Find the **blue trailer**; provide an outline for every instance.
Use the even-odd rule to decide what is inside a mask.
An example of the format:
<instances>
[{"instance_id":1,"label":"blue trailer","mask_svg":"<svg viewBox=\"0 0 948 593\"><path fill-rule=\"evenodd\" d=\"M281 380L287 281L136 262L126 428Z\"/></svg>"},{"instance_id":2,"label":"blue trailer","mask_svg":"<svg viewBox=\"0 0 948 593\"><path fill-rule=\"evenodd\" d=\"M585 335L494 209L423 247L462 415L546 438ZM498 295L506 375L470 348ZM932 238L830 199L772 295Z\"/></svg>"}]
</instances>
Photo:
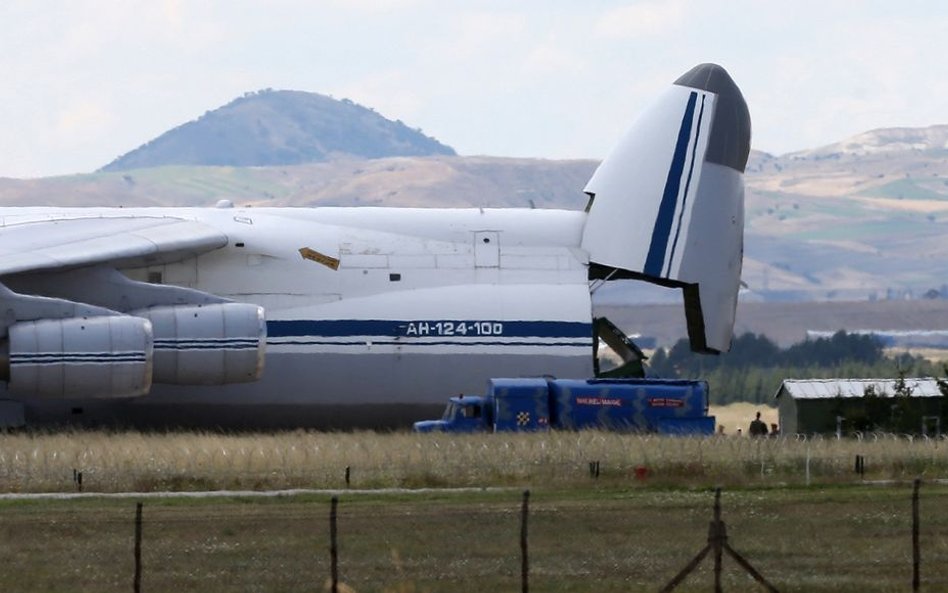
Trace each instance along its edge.
<instances>
[{"instance_id":1,"label":"blue trailer","mask_svg":"<svg viewBox=\"0 0 948 593\"><path fill-rule=\"evenodd\" d=\"M414 423L415 432L482 432L602 429L629 432L633 431L683 435L713 435L715 419L708 415L708 387L705 381L641 379L599 379L581 380L536 378L520 379L490 379L487 396L452 396L442 419Z\"/></svg>"}]
</instances>

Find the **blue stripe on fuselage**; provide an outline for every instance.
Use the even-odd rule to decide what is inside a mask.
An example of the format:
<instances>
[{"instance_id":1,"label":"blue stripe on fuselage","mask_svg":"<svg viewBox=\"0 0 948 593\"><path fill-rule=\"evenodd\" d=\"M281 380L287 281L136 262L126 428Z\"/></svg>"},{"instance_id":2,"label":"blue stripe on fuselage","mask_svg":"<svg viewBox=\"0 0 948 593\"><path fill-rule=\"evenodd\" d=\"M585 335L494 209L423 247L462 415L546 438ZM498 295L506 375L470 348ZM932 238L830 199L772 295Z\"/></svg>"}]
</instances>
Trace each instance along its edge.
<instances>
[{"instance_id":1,"label":"blue stripe on fuselage","mask_svg":"<svg viewBox=\"0 0 948 593\"><path fill-rule=\"evenodd\" d=\"M671 165L669 169L659 210L653 230L649 250L643 271L647 275L655 277L661 277L670 234L672 229L686 156L691 133L693 118L697 97L697 92L691 92L681 124Z\"/></svg>"},{"instance_id":2,"label":"blue stripe on fuselage","mask_svg":"<svg viewBox=\"0 0 948 593\"><path fill-rule=\"evenodd\" d=\"M437 319L431 320L267 320L267 338L300 337L394 336L416 337L447 336L458 337L490 336L501 337L585 338L592 335L592 323L557 321L507 321ZM409 332L412 327L418 328L421 323L426 327L425 333ZM490 333L479 333L480 326L489 329ZM460 324L464 324L464 334L460 329ZM499 325L501 331L493 331ZM451 333L446 332L450 325Z\"/></svg>"},{"instance_id":3,"label":"blue stripe on fuselage","mask_svg":"<svg viewBox=\"0 0 948 593\"><path fill-rule=\"evenodd\" d=\"M504 341L502 336L492 340L469 341L451 340L427 341L416 341L410 342L391 340L373 340L370 346L400 346L423 347L461 346L468 347L498 346L509 347L542 347L546 348L553 347L559 348L570 347L590 348L592 344L591 338L584 341L562 342L538 341L534 342L524 341ZM366 340L293 339L281 340L268 340L268 346L329 346L338 347L353 346L366 347Z\"/></svg>"}]
</instances>

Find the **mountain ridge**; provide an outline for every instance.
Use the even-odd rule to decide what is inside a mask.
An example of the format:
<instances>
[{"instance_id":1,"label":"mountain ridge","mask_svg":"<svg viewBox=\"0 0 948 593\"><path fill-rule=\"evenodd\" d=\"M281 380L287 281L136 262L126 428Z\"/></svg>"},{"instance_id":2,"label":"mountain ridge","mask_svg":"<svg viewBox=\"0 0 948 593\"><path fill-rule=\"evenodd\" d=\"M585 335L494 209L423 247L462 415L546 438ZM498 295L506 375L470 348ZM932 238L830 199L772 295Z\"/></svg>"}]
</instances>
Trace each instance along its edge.
<instances>
[{"instance_id":1,"label":"mountain ridge","mask_svg":"<svg viewBox=\"0 0 948 593\"><path fill-rule=\"evenodd\" d=\"M388 120L371 109L346 99L338 100L325 95L300 91L266 89L244 95L193 120L177 126L103 166L99 172L111 172L170 165L229 166L264 166L293 165L330 160L341 157L379 158L397 156L456 155L453 149L397 120Z\"/></svg>"},{"instance_id":2,"label":"mountain ridge","mask_svg":"<svg viewBox=\"0 0 948 593\"><path fill-rule=\"evenodd\" d=\"M745 256L742 278L747 285L744 299L768 301L894 299L916 297L948 299L948 162L948 125L919 128L879 128L818 148L778 155L752 150L746 172ZM210 206L225 198L245 207L277 206L286 207L344 206L550 208L582 209L588 200L582 190L598 163L594 160L560 160L442 155L366 158L318 145L325 160L260 166L162 165L32 180L0 179L0 205L107 206ZM278 120L292 131L305 131L305 125L283 116ZM368 118L374 112L364 107L335 102ZM375 122L379 126L406 126L400 122ZM254 97L243 97L227 105L241 105ZM278 138L293 137L283 131Z\"/></svg>"}]
</instances>

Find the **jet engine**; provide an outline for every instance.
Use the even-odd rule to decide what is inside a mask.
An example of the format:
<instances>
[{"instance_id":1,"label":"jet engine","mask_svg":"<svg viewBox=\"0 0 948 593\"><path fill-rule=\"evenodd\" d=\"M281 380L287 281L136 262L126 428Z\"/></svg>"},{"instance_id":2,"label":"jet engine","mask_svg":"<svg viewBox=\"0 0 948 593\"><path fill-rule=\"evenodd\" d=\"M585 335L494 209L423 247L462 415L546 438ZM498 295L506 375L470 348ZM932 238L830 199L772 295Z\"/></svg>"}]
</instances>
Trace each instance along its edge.
<instances>
[{"instance_id":1,"label":"jet engine","mask_svg":"<svg viewBox=\"0 0 948 593\"><path fill-rule=\"evenodd\" d=\"M108 267L94 267L47 274L26 275L7 278L4 283L18 293L0 290L0 301L21 314L21 319L102 315L128 317L150 325L154 341L154 353L151 370L153 383L184 385L218 385L256 381L262 375L265 355L266 329L264 310L257 305L231 302L215 295L172 285L158 285L135 281Z\"/></svg>"},{"instance_id":2,"label":"jet engine","mask_svg":"<svg viewBox=\"0 0 948 593\"><path fill-rule=\"evenodd\" d=\"M152 380L152 363L153 347L151 322L139 317L115 316L77 317L16 322L9 327L7 340L0 347L0 377L8 381L8 392L14 396L45 398L123 398L143 395L149 391Z\"/></svg>"},{"instance_id":3,"label":"jet engine","mask_svg":"<svg viewBox=\"0 0 948 593\"><path fill-rule=\"evenodd\" d=\"M153 379L155 383L186 385L216 385L255 381L262 375L265 355L266 327L263 308L255 305L240 303L217 303L219 304L163 306L134 311L131 315L150 320L154 334L154 358Z\"/></svg>"}]
</instances>

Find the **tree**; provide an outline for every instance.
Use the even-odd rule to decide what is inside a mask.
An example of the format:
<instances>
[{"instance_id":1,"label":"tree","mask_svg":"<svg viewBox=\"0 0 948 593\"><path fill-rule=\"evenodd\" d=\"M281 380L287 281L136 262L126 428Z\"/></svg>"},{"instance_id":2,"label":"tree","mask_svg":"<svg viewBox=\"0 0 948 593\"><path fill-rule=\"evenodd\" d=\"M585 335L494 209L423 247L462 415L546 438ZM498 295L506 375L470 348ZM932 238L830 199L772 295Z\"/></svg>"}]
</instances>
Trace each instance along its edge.
<instances>
[{"instance_id":1,"label":"tree","mask_svg":"<svg viewBox=\"0 0 948 593\"><path fill-rule=\"evenodd\" d=\"M779 388L785 378L890 377L900 372L932 376L938 374L933 365L922 358L904 354L891 358L886 357L881 344L875 336L863 334L851 334L841 331L828 338L809 340L781 349L765 336L746 333L734 338L730 352L716 356L699 355L692 352L688 340L680 340L667 350L657 349L648 364L647 376L688 379L702 379L708 381L713 404L737 401L763 402L768 400ZM938 384L948 397L948 379ZM891 403L885 397L881 405L887 406ZM948 365L944 371L948 378Z\"/></svg>"}]
</instances>

